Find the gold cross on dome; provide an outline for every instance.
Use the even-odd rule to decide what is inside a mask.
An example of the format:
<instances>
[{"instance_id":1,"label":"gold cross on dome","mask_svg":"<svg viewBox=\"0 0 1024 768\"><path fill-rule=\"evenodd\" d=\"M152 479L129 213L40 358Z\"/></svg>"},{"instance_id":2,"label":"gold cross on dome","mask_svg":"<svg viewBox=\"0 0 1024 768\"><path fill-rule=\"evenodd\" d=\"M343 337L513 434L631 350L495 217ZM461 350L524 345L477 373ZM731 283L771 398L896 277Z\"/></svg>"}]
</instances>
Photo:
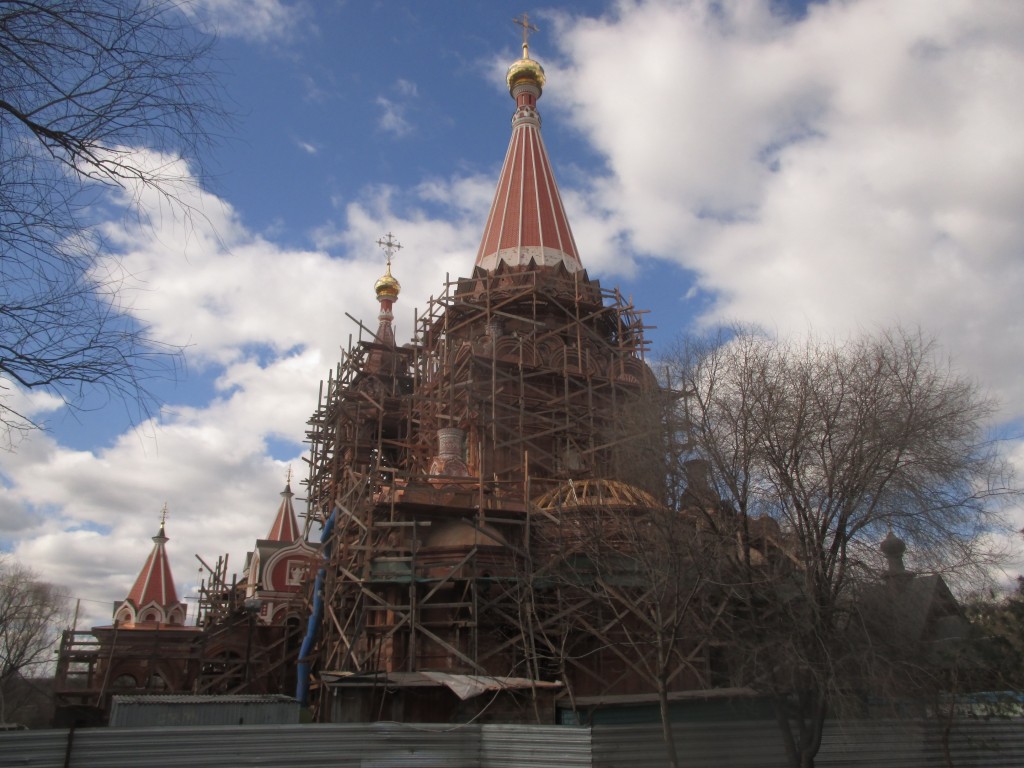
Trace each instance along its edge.
<instances>
[{"instance_id":1,"label":"gold cross on dome","mask_svg":"<svg viewBox=\"0 0 1024 768\"><path fill-rule=\"evenodd\" d=\"M286 474L286 483L290 485L290 484L292 477L292 467L289 463Z\"/></svg>"},{"instance_id":2,"label":"gold cross on dome","mask_svg":"<svg viewBox=\"0 0 1024 768\"><path fill-rule=\"evenodd\" d=\"M392 259L397 252L403 247L394 237L392 233L388 232L385 236L378 240L377 243L385 252L388 266L390 267Z\"/></svg>"},{"instance_id":3,"label":"gold cross on dome","mask_svg":"<svg viewBox=\"0 0 1024 768\"><path fill-rule=\"evenodd\" d=\"M168 505L166 501L163 506L161 511L160 520L161 528L163 528L165 524L166 519L168 512Z\"/></svg>"},{"instance_id":4,"label":"gold cross on dome","mask_svg":"<svg viewBox=\"0 0 1024 768\"><path fill-rule=\"evenodd\" d=\"M523 49L523 58L528 58L528 40L530 32L539 32L539 28L535 25L529 23L528 13L524 12L521 18L513 18L513 23L522 27L522 31L523 41L522 45Z\"/></svg>"}]
</instances>

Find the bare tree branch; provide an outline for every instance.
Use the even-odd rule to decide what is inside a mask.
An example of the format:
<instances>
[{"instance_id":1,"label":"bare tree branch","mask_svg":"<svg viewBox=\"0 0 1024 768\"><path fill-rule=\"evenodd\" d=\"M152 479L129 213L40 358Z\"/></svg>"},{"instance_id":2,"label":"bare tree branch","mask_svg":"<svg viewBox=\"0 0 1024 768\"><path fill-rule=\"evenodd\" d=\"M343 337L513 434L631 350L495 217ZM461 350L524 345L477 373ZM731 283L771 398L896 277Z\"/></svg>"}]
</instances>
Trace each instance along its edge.
<instances>
[{"instance_id":1,"label":"bare tree branch","mask_svg":"<svg viewBox=\"0 0 1024 768\"><path fill-rule=\"evenodd\" d=\"M96 388L126 405L133 419L147 417L156 401L149 387L153 379L176 374L181 349L158 341L119 301L127 279L100 268L102 257L111 258L95 226L104 209L103 189L154 190L188 218L193 214L182 185L192 181L141 160L140 148L185 160L199 174L199 157L225 116L209 64L210 40L197 34L173 1L75 0L5 0L0 3L0 377L22 388L46 390L77 407ZM0 423L13 430L35 426L0 400Z\"/></svg>"}]
</instances>

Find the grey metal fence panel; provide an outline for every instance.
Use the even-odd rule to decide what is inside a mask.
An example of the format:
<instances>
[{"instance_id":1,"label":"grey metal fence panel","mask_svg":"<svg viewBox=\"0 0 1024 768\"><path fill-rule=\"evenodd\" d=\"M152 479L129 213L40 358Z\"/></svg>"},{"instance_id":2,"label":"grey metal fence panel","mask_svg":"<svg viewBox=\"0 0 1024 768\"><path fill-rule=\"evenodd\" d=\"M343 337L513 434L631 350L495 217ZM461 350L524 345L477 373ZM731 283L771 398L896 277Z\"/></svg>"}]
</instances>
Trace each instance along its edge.
<instances>
[{"instance_id":1,"label":"grey metal fence panel","mask_svg":"<svg viewBox=\"0 0 1024 768\"><path fill-rule=\"evenodd\" d=\"M986 768L1000 766L1019 768L1024 765L1024 720L1020 719L983 721L979 720L958 723L951 731L949 738L949 750L956 768ZM937 732L934 740L939 741ZM939 730L933 725L934 731Z\"/></svg>"},{"instance_id":2,"label":"grey metal fence panel","mask_svg":"<svg viewBox=\"0 0 1024 768\"><path fill-rule=\"evenodd\" d=\"M717 723L674 724L672 731L680 763L693 768L723 768L786 768L786 763L779 733L774 723L763 721L734 721ZM667 752L661 726L656 724L593 726L593 768L662 768L669 764Z\"/></svg>"},{"instance_id":3,"label":"grey metal fence panel","mask_svg":"<svg viewBox=\"0 0 1024 768\"><path fill-rule=\"evenodd\" d=\"M279 766L283 768L446 768L477 768L480 763L480 726L454 730L444 726L410 726L382 724L349 725L255 726L213 726L122 729L83 729L74 733L70 765L76 768L129 768L143 764L173 768L189 766ZM23 766L62 768L68 731L62 730L0 735L0 768Z\"/></svg>"},{"instance_id":4,"label":"grey metal fence panel","mask_svg":"<svg viewBox=\"0 0 1024 768\"><path fill-rule=\"evenodd\" d=\"M887 720L829 723L816 764L822 768L884 765L888 768L927 768L952 765L958 768L986 768L1000 766L1024 767L1024 722L1019 719L998 720L962 720L950 723L948 732L935 720L908 721L904 720Z\"/></svg>"},{"instance_id":5,"label":"grey metal fence panel","mask_svg":"<svg viewBox=\"0 0 1024 768\"><path fill-rule=\"evenodd\" d=\"M661 731L658 725L596 726L591 729L565 726L494 725L462 727L376 723L344 725L218 726L84 729L74 732L69 764L73 768L118 768L142 765L176 768L188 766L274 766L282 768L536 768L662 768L667 762ZM830 723L816 764L822 768L947 768L946 753L956 768L1024 767L1024 719L958 721L946 734L937 722L882 721ZM785 760L780 737L771 721L679 724L673 730L682 763L690 768L784 768ZM65 764L68 730L0 732L0 768L62 768Z\"/></svg>"},{"instance_id":6,"label":"grey metal fence panel","mask_svg":"<svg viewBox=\"0 0 1024 768\"><path fill-rule=\"evenodd\" d=\"M481 768L588 768L592 765L590 728L562 726L514 725L483 725L482 729L481 752Z\"/></svg>"},{"instance_id":7,"label":"grey metal fence panel","mask_svg":"<svg viewBox=\"0 0 1024 768\"><path fill-rule=\"evenodd\" d=\"M1024 766L1024 719L986 721L962 720L954 723L944 740L941 725L934 721L880 721L828 723L815 764L821 768L866 768L876 766L891 768L989 768ZM787 766L781 738L775 724L769 721L725 723L677 724L672 728L681 764L695 768L774 768ZM593 730L594 768L661 768L669 763L661 727L648 724L629 726L595 726Z\"/></svg>"},{"instance_id":8,"label":"grey metal fence panel","mask_svg":"<svg viewBox=\"0 0 1024 768\"><path fill-rule=\"evenodd\" d=\"M912 768L943 764L934 760L933 745L929 743L927 726L918 721L881 721L829 723L826 727L816 765L826 768L884 765L888 768Z\"/></svg>"},{"instance_id":9,"label":"grey metal fence panel","mask_svg":"<svg viewBox=\"0 0 1024 768\"><path fill-rule=\"evenodd\" d=\"M960 720L953 725L944 744L942 728L934 721L896 721L830 722L825 730L821 749L815 763L820 768L946 768L951 764L957 768L1021 768L1024 764L1024 719L990 721ZM770 721L675 724L673 733L680 762L690 768L784 768L788 765L778 728ZM661 768L669 762L660 726L646 724L629 726L594 726L593 731L593 764L595 768Z\"/></svg>"},{"instance_id":10,"label":"grey metal fence panel","mask_svg":"<svg viewBox=\"0 0 1024 768\"><path fill-rule=\"evenodd\" d=\"M354 751L362 750L362 762L357 764L362 768L419 768L428 766L439 768L450 766L461 768L477 768L480 760L480 745L479 726L452 727L446 726L425 727L414 725L392 724L372 724L373 731L366 733L367 726L361 726L366 736L373 736L361 745L354 741L351 746ZM356 725L351 736L357 736L360 727Z\"/></svg>"},{"instance_id":11,"label":"grey metal fence panel","mask_svg":"<svg viewBox=\"0 0 1024 768\"><path fill-rule=\"evenodd\" d=\"M54 766L58 768L64 765L64 754L67 731L46 730L48 731L24 731L0 733L0 766Z\"/></svg>"}]
</instances>

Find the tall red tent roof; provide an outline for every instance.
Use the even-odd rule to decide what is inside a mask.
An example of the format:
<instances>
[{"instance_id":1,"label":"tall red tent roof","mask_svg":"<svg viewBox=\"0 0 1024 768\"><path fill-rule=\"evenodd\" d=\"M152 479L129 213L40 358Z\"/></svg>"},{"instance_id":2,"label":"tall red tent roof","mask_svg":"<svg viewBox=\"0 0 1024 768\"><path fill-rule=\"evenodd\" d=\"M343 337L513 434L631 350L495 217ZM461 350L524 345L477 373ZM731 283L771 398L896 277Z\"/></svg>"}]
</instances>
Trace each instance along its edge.
<instances>
[{"instance_id":1,"label":"tall red tent roof","mask_svg":"<svg viewBox=\"0 0 1024 768\"><path fill-rule=\"evenodd\" d=\"M544 82L543 68L528 56L528 48L524 41L523 57L510 67L507 80L511 95L516 99L517 109L512 120L512 135L476 260L476 266L492 272L502 263L511 266L563 266L571 272L582 270L582 265L541 135L541 120L536 107Z\"/></svg>"}]
</instances>

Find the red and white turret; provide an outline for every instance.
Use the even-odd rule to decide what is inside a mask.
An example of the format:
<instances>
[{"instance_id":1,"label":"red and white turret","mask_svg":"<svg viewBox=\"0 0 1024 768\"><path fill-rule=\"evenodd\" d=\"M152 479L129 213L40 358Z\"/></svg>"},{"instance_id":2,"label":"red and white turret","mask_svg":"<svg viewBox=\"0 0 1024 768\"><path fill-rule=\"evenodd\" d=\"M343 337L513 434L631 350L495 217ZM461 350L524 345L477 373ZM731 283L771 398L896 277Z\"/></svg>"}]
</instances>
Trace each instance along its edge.
<instances>
[{"instance_id":1,"label":"red and white turret","mask_svg":"<svg viewBox=\"0 0 1024 768\"><path fill-rule=\"evenodd\" d=\"M138 626L158 627L164 625L180 626L184 624L187 610L185 604L178 599L170 564L166 550L167 537L165 528L167 509L166 503L162 511L159 531L152 539L154 545L125 600L115 609L115 619L118 625L127 628Z\"/></svg>"},{"instance_id":2,"label":"red and white turret","mask_svg":"<svg viewBox=\"0 0 1024 768\"><path fill-rule=\"evenodd\" d=\"M307 573L318 551L305 540L292 504L293 494L290 487L291 471L289 467L285 488L270 531L265 539L258 539L252 552L248 553L245 569L245 587L247 599L253 599L258 611L256 618L260 624L283 624L291 617L295 617L301 609L301 600L297 600Z\"/></svg>"}]
</instances>

